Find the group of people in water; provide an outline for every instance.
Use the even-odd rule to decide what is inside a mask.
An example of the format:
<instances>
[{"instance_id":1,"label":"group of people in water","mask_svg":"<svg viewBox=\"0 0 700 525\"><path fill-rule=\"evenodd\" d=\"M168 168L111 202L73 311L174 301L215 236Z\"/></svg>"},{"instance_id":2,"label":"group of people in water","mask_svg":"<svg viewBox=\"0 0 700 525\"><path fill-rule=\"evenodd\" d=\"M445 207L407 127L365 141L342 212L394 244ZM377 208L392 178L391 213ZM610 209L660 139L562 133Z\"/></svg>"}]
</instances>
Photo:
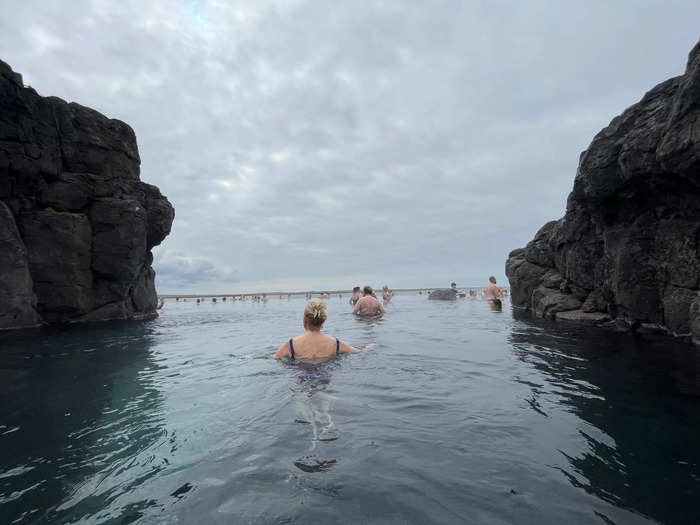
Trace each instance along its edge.
<instances>
[{"instance_id":1,"label":"group of people in water","mask_svg":"<svg viewBox=\"0 0 700 525\"><path fill-rule=\"evenodd\" d=\"M211 297L210 301L213 303L231 301L229 302L242 301L247 301L268 303L268 294L252 294L248 295L242 294L241 295L225 296L219 296ZM394 294L385 284L382 291L382 298L385 303L389 303ZM359 286L353 289L353 293L350 300L351 304L354 306L358 299L363 296ZM330 292L322 292L318 294L318 298L322 300L330 300L332 296ZM196 304L202 304L207 301L207 297L194 297ZM306 300L312 300L314 292L305 292L304 296ZM279 294L279 299L291 299L293 294ZM160 297L156 308L161 309L164 304L164 298ZM176 302L187 302L187 298L175 297ZM369 288L371 297L377 298L376 294L368 285L365 289ZM342 299L343 293L337 293L338 298Z\"/></svg>"},{"instance_id":2,"label":"group of people in water","mask_svg":"<svg viewBox=\"0 0 700 525\"><path fill-rule=\"evenodd\" d=\"M507 289L496 285L496 277L491 276L487 285L483 291L482 298L486 300L499 303L502 298L508 295ZM479 297L475 289L470 289L468 293L464 293L458 292L460 295L472 300L478 299ZM456 283L453 282L450 287L457 292L456 287Z\"/></svg>"},{"instance_id":3,"label":"group of people in water","mask_svg":"<svg viewBox=\"0 0 700 525\"><path fill-rule=\"evenodd\" d=\"M312 363L319 363L338 357L342 353L358 352L360 350L340 340L321 332L322 327L327 318L326 303L319 301L309 301L305 307L303 321L304 333L285 342L272 357L276 359L285 358ZM394 296L386 284L382 290L383 305L370 285L364 287L361 292L359 286L354 287L350 301L354 315L369 317L379 316L386 312L383 304L388 304ZM501 298L507 295L507 290L497 286L495 277L491 276L488 285L484 288L483 296L490 304L492 308L501 309ZM477 298L476 290L471 289L468 298L473 299ZM460 294L453 281L451 288L456 294ZM310 300L310 294L306 294L306 298Z\"/></svg>"},{"instance_id":4,"label":"group of people in water","mask_svg":"<svg viewBox=\"0 0 700 525\"><path fill-rule=\"evenodd\" d=\"M327 318L327 306L325 302L312 300L313 293L305 292L305 299L309 300L304 311L303 324L305 332L299 336L291 338L283 344L273 356L275 358L287 358L312 363L319 363L336 357L343 353L360 351L349 344L321 332L322 327ZM352 314L362 317L376 317L385 313L385 305L390 303L394 295L387 285L382 286L382 298L381 302L370 285L362 289L358 286L354 287L349 302L353 307ZM508 295L507 289L497 286L495 277L491 276L481 296L495 309L500 310L502 298ZM230 302L241 301L268 302L268 294L256 294L250 295L243 294L230 296ZM474 288L465 293L458 290L457 286L453 281L451 288L455 295L473 300L479 298ZM219 300L226 303L228 296L211 297L211 302L215 303ZM331 298L331 294L327 292L319 293L319 299L326 300ZM434 290L426 289L417 291L421 296L425 290L429 297ZM195 297L197 305L205 302L207 298ZM161 309L165 301L161 297L156 308ZM286 294L287 299L291 299L292 294ZM278 298L283 299L285 294L281 294ZM176 302L180 301L181 297L176 297ZM340 292L337 297L343 298ZM182 298L183 303L188 298Z\"/></svg>"},{"instance_id":5,"label":"group of people in water","mask_svg":"<svg viewBox=\"0 0 700 525\"><path fill-rule=\"evenodd\" d=\"M234 296L229 297L231 302L240 301L244 301L261 302L265 303L268 302L268 298L267 294L260 294L247 295L241 294L243 295ZM217 303L217 301L227 302L229 296L218 296L210 298L212 303ZM198 305L206 302L207 298L205 297L196 297L195 300ZM186 302L188 298L175 297L177 303L181 301ZM287 298L291 298L291 294L287 294L290 296ZM282 299L282 296L279 297Z\"/></svg>"},{"instance_id":6,"label":"group of people in water","mask_svg":"<svg viewBox=\"0 0 700 525\"><path fill-rule=\"evenodd\" d=\"M380 302L375 291L370 286L366 286L362 289L358 286L354 286L350 299L350 303L353 307L353 313L361 316L372 315L381 315L384 311L384 305L389 304L395 293L389 289L388 285L383 285L382 290L382 301ZM224 302L248 301L268 303L268 294L243 294L230 296L215 296L210 299L211 303ZM500 302L500 299L508 295L507 288L497 287L495 277L491 276L481 296L488 301ZM451 288L457 296L474 300L480 298L475 289L471 289L467 292L458 290L456 283L452 281ZM317 297L322 300L328 300L332 297L330 292L320 292ZM194 297L197 305L207 302L207 297ZM429 296L435 290L429 289L420 289L417 294L421 295L425 292ZM291 299L293 294L279 294L279 299ZM313 292L304 292L305 300L312 300ZM165 299L161 297L158 301L157 309L163 308ZM187 298L175 297L176 302L186 302ZM343 293L338 293L338 298L342 299Z\"/></svg>"},{"instance_id":7,"label":"group of people in water","mask_svg":"<svg viewBox=\"0 0 700 525\"><path fill-rule=\"evenodd\" d=\"M350 303L353 307L352 314L363 316L375 316L383 314L385 311L384 307L377 297L371 286L365 286L361 294L359 286L354 288L352 297L350 299ZM393 295L385 284L383 298L384 302L388 303Z\"/></svg>"},{"instance_id":8,"label":"group of people in water","mask_svg":"<svg viewBox=\"0 0 700 525\"><path fill-rule=\"evenodd\" d=\"M309 301L305 307L303 321L304 333L285 342L277 351L273 357L277 359L286 358L312 363L320 363L337 357L342 353L356 352L360 350L338 339L321 332L322 327L327 317L327 304L320 301ZM382 315L385 311L384 306L370 286L365 286L361 293L360 286L355 286L349 302L353 307L353 315L372 317ZM393 295L386 284L382 290L382 298L385 303L389 303ZM321 294L319 299L330 298L330 294ZM306 298L310 299L310 294L306 294Z\"/></svg>"},{"instance_id":9,"label":"group of people in water","mask_svg":"<svg viewBox=\"0 0 700 525\"><path fill-rule=\"evenodd\" d=\"M469 289L468 292L464 291L458 290L455 282L452 282L450 288L454 293L456 297L468 298L469 300L484 299L490 301L498 301L509 294L507 288L496 286L496 277L490 276L488 285L484 289L480 296L475 289ZM420 289L417 294L421 295L425 292L429 296L435 290L431 289Z\"/></svg>"}]
</instances>

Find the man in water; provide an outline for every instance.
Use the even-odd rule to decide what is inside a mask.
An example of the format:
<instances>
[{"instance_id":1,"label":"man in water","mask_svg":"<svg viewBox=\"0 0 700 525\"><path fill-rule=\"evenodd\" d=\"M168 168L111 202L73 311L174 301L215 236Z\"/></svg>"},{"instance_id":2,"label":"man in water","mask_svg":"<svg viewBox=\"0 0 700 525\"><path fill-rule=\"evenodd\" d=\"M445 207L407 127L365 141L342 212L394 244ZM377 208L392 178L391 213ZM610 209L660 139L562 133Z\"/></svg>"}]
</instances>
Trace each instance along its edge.
<instances>
[{"instance_id":1,"label":"man in water","mask_svg":"<svg viewBox=\"0 0 700 525\"><path fill-rule=\"evenodd\" d=\"M500 293L499 289L496 285L496 278L493 276L489 276L489 283L486 287L484 294L485 299L487 299L492 306L501 307L501 301L499 297Z\"/></svg>"},{"instance_id":2,"label":"man in water","mask_svg":"<svg viewBox=\"0 0 700 525\"><path fill-rule=\"evenodd\" d=\"M358 286L354 286L352 295L350 299L350 304L354 306L355 306L358 301L361 297L360 287Z\"/></svg>"},{"instance_id":3,"label":"man in water","mask_svg":"<svg viewBox=\"0 0 700 525\"><path fill-rule=\"evenodd\" d=\"M498 288L496 285L496 278L492 275L489 279L489 283L486 287L484 293L484 298L488 300L493 300L498 298L499 292Z\"/></svg>"},{"instance_id":4,"label":"man in water","mask_svg":"<svg viewBox=\"0 0 700 525\"><path fill-rule=\"evenodd\" d=\"M353 314L364 316L371 316L383 314L385 311L380 301L373 295L373 289L369 286L365 286L363 292L363 297L358 300L353 310Z\"/></svg>"}]
</instances>

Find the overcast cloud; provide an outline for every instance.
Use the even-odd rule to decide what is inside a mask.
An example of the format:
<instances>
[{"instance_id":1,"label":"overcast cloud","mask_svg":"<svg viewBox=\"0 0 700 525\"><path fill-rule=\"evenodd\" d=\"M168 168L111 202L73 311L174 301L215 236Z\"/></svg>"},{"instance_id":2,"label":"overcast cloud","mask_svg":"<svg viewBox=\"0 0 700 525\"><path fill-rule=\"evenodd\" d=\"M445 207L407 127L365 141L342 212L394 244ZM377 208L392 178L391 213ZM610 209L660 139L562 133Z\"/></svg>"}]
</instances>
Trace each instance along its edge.
<instances>
[{"instance_id":1,"label":"overcast cloud","mask_svg":"<svg viewBox=\"0 0 700 525\"><path fill-rule=\"evenodd\" d=\"M506 253L525 244L545 221L561 217L580 154L599 130L654 85L683 72L687 54L699 37L700 3L664 1L509 2L407 1L213 1L1 0L0 55L40 93L79 102L130 124L137 134L142 161L142 180L158 185L177 209L172 233L154 253L159 291L237 291L243 288L288 289L346 287L366 282L399 287L482 284L492 272L503 282Z\"/></svg>"}]
</instances>

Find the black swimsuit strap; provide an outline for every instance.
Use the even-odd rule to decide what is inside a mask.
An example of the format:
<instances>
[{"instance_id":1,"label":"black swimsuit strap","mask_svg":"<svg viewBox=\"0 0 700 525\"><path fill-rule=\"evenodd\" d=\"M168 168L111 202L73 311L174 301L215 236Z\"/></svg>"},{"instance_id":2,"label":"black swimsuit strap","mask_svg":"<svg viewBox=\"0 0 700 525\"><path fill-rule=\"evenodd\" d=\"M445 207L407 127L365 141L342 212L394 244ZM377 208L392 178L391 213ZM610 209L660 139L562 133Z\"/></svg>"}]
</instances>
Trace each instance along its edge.
<instances>
[{"instance_id":1,"label":"black swimsuit strap","mask_svg":"<svg viewBox=\"0 0 700 525\"><path fill-rule=\"evenodd\" d=\"M339 356L340 350L340 343L338 338L336 338L336 356Z\"/></svg>"},{"instance_id":2,"label":"black swimsuit strap","mask_svg":"<svg viewBox=\"0 0 700 525\"><path fill-rule=\"evenodd\" d=\"M293 341L290 337L289 343L291 356L291 359L295 359L295 354L293 345Z\"/></svg>"}]
</instances>

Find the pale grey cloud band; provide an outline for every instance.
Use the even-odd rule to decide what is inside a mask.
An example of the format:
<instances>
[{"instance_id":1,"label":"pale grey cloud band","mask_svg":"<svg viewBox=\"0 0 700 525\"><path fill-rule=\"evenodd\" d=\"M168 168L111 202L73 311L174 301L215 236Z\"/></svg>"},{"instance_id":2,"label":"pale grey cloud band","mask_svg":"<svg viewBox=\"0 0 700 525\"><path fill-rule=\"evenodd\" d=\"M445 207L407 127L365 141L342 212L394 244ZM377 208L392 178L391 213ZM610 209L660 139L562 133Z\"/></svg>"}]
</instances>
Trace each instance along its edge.
<instances>
[{"instance_id":1,"label":"pale grey cloud band","mask_svg":"<svg viewBox=\"0 0 700 525\"><path fill-rule=\"evenodd\" d=\"M234 288L237 282L273 281L293 287L303 283L339 281L338 286L353 285L357 279L380 279L396 286L437 286L454 279L464 285L481 283L491 273L502 279L506 254L529 240L539 225L562 214L580 152L606 123L658 82L682 72L688 51L697 40L700 5L696 2L317 2L153 2L5 1L0 26L0 55L42 94L74 100L132 124L140 144L143 179L159 186L175 205L177 215L172 234L157 251L155 264L161 291Z\"/></svg>"}]
</instances>

